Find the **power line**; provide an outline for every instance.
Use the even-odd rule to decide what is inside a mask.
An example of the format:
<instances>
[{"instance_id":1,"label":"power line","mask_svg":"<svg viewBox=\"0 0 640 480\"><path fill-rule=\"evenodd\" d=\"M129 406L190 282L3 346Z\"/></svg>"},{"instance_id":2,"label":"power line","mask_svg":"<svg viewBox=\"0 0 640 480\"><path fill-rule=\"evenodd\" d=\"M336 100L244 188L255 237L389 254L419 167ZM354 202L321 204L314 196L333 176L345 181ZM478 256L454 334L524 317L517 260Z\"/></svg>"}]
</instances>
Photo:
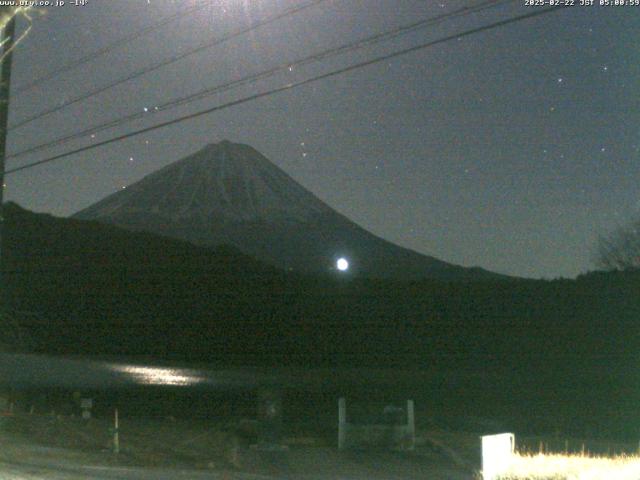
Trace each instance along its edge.
<instances>
[{"instance_id":1,"label":"power line","mask_svg":"<svg viewBox=\"0 0 640 480\"><path fill-rule=\"evenodd\" d=\"M174 21L191 14L204 8L211 4L211 1L206 3L202 3L167 17L159 22L145 27L129 35L116 40L99 49L85 55L74 61L60 67L16 89L16 95L32 89L36 86L44 82L49 81L63 73L65 73L80 66L90 62L137 39L166 25Z\"/></svg>"},{"instance_id":2,"label":"power line","mask_svg":"<svg viewBox=\"0 0 640 480\"><path fill-rule=\"evenodd\" d=\"M395 28L391 30L364 38L341 46L328 49L291 62L284 63L261 72L243 77L239 79L204 89L192 94L174 99L154 107L149 113L164 111L219 93L247 84L256 82L273 76L279 73L295 68L376 44L456 17L463 16L512 2L516 0L489 0L472 7L463 7L457 10ZM148 116L149 112L136 111L135 113L99 124L75 133L33 146L8 156L7 158L14 158L22 156L55 146L61 145L82 137L119 126L138 119Z\"/></svg>"},{"instance_id":3,"label":"power line","mask_svg":"<svg viewBox=\"0 0 640 480\"><path fill-rule=\"evenodd\" d=\"M287 84L273 89L248 96L174 119L108 139L88 146L82 147L60 154L5 171L6 175L45 164L79 153L87 151L112 143L120 141L152 131L238 105L269 96L285 91L335 76L421 50L456 39L479 33L566 8L567 6L562 5L555 7L537 10L514 17L471 29L435 40L381 56L300 81Z\"/></svg>"},{"instance_id":4,"label":"power line","mask_svg":"<svg viewBox=\"0 0 640 480\"><path fill-rule=\"evenodd\" d=\"M34 121L63 109L69 106L97 95L117 86L142 76L146 74L200 52L204 50L218 45L236 37L243 35L259 28L300 12L313 6L328 1L326 0L312 0L304 4L296 6L281 13L256 22L246 27L242 28L210 42L206 43L180 54L178 54L132 73L111 83L70 99L60 104L31 116L24 119L10 126L9 131L17 129Z\"/></svg>"}]
</instances>

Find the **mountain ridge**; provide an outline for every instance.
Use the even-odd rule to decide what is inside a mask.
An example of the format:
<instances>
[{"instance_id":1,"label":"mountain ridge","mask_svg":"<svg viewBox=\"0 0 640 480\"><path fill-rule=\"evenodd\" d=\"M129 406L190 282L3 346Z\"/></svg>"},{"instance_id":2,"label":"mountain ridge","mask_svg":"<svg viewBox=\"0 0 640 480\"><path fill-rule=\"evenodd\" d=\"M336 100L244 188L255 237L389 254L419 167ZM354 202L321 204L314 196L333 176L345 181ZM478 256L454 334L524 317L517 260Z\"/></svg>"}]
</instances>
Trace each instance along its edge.
<instances>
[{"instance_id":1,"label":"mountain ridge","mask_svg":"<svg viewBox=\"0 0 640 480\"><path fill-rule=\"evenodd\" d=\"M125 189L114 193L93 205L75 214L72 218L110 223L130 230L140 230L185 240L199 246L213 247L223 244L233 245L249 255L283 269L314 273L335 269L335 261L343 256L349 260L351 274L385 278L478 278L502 276L477 267L468 268L459 266L398 246L371 233L333 209L250 146L223 141L217 144L210 144L198 151L152 173Z\"/></svg>"}]
</instances>

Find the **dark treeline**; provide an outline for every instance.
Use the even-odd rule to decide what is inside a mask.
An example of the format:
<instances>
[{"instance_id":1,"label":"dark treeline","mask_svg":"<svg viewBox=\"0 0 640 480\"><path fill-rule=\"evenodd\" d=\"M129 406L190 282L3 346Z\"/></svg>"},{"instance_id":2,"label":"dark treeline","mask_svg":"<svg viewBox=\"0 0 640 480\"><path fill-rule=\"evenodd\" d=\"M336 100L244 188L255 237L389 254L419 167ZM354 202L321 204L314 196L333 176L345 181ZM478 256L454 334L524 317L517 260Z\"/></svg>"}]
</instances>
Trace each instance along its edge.
<instances>
[{"instance_id":1,"label":"dark treeline","mask_svg":"<svg viewBox=\"0 0 640 480\"><path fill-rule=\"evenodd\" d=\"M310 277L278 271L227 247L211 251L166 238L121 230L110 226L33 214L9 203L6 210L3 262L5 304L15 312L31 312L20 318L36 352L56 354L143 355L155 358L225 365L342 367L347 366L419 368L438 367L449 369L504 372L504 383L487 387L495 389L491 399L517 396L556 411L579 398L588 414L617 415L638 400L640 357L638 327L640 320L640 273L593 273L571 280L394 281L351 278L332 275Z\"/></svg>"}]
</instances>

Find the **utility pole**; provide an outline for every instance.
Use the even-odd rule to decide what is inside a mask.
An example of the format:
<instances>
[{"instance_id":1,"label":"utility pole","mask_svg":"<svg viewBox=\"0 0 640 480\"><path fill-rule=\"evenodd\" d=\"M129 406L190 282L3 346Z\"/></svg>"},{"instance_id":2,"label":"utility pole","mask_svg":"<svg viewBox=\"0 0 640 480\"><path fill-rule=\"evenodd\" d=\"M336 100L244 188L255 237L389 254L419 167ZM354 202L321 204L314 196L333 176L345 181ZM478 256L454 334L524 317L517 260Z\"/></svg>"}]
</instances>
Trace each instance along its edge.
<instances>
[{"instance_id":1,"label":"utility pole","mask_svg":"<svg viewBox=\"0 0 640 480\"><path fill-rule=\"evenodd\" d=\"M12 59L12 51L15 39L15 15L13 15L4 28L1 33L1 37L4 41L2 48L2 58L0 80L0 276L3 255L2 252L2 245L4 238L4 230L3 203L5 162L6 150L6 144L8 129L8 123L10 88ZM0 301L4 301L4 292L1 276L0 279ZM0 7L0 14L8 12L11 7Z\"/></svg>"}]
</instances>

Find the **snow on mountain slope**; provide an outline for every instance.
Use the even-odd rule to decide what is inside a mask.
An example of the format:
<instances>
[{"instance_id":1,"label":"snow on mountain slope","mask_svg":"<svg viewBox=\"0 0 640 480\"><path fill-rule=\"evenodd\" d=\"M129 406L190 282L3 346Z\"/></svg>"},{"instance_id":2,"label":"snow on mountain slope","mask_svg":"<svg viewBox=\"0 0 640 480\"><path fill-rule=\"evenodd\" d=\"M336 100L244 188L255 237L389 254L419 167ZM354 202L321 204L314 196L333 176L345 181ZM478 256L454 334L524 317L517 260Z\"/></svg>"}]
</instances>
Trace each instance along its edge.
<instances>
[{"instance_id":1,"label":"snow on mountain slope","mask_svg":"<svg viewBox=\"0 0 640 480\"><path fill-rule=\"evenodd\" d=\"M152 213L172 221L177 221L192 218L214 218L235 221L255 221L261 219L271 221L306 221L315 215L331 212L330 208L297 183L258 152L249 146L224 141L219 144L211 144L198 152L149 175L126 189L116 193L77 214L77 218L105 219L125 214Z\"/></svg>"},{"instance_id":2,"label":"snow on mountain slope","mask_svg":"<svg viewBox=\"0 0 640 480\"><path fill-rule=\"evenodd\" d=\"M371 276L405 278L436 277L482 277L492 274L476 268L469 269L449 264L390 243L368 232L328 206L250 146L223 141L218 144L211 144L196 153L156 171L126 189L115 193L73 216L78 219L93 220L116 225L132 230L141 230L189 241L197 245L213 246L223 244L233 245L248 254L282 268L313 272L326 271L334 267L336 259L342 256L349 258L352 272Z\"/></svg>"}]
</instances>

